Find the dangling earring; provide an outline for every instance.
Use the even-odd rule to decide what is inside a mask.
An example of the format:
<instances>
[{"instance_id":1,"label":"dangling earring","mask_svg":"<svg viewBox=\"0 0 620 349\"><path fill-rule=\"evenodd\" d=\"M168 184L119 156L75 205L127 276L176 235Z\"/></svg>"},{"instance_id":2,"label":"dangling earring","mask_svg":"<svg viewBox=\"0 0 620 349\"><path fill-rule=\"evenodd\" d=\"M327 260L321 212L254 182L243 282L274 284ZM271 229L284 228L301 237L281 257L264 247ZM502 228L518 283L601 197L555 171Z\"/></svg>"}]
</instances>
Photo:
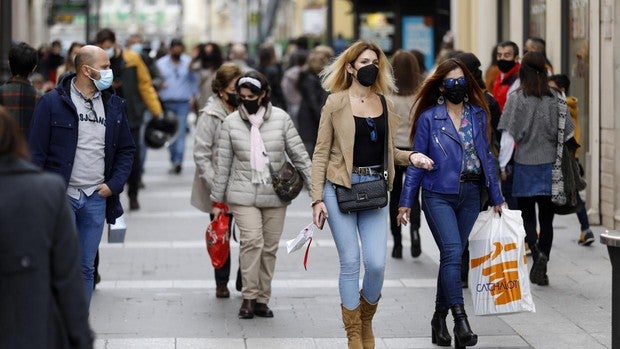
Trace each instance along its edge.
<instances>
[{"instance_id":1,"label":"dangling earring","mask_svg":"<svg viewBox=\"0 0 620 349\"><path fill-rule=\"evenodd\" d=\"M444 96L442 95L440 95L437 100L437 104L441 105L444 104L445 100L444 101Z\"/></svg>"},{"instance_id":2,"label":"dangling earring","mask_svg":"<svg viewBox=\"0 0 620 349\"><path fill-rule=\"evenodd\" d=\"M469 96L466 94L463 99L464 102L468 102L469 100Z\"/></svg>"}]
</instances>

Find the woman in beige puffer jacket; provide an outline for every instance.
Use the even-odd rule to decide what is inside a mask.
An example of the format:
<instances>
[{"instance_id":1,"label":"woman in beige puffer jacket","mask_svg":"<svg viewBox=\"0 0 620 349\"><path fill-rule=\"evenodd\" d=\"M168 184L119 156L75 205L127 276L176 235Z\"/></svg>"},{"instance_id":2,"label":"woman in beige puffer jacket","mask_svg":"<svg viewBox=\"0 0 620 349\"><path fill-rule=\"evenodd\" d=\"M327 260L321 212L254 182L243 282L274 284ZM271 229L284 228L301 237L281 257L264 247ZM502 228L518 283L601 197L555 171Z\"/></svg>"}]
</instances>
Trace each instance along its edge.
<instances>
[{"instance_id":1,"label":"woman in beige puffer jacket","mask_svg":"<svg viewBox=\"0 0 620 349\"><path fill-rule=\"evenodd\" d=\"M284 202L276 195L271 180L269 166L276 170L284 164L288 157L296 168L301 172L306 188L310 190L310 159L289 115L281 109L272 106L269 100L270 88L266 78L255 70L242 75L237 84L237 91L242 103L238 110L227 117L223 122L219 140L219 148L214 185L212 189L211 198L214 202L225 202L229 205L240 231L240 261L243 284L242 290L243 300L238 316L243 319L249 319L255 316L266 317L273 317L273 313L267 305L271 295L271 286L279 240L282 233L286 208L289 202ZM222 212L215 206L212 212L216 216Z\"/></svg>"}]
</instances>

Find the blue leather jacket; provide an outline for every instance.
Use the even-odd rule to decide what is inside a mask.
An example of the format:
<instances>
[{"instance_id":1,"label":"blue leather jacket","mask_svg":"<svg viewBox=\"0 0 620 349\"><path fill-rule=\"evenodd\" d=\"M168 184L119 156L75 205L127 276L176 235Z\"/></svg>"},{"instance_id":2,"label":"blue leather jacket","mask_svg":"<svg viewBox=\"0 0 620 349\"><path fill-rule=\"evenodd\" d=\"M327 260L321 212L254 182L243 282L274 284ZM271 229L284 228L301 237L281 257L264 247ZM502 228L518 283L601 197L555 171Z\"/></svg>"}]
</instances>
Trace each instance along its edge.
<instances>
[{"instance_id":1,"label":"blue leather jacket","mask_svg":"<svg viewBox=\"0 0 620 349\"><path fill-rule=\"evenodd\" d=\"M401 207L411 207L417 190L420 185L424 189L434 192L445 194L458 194L460 186L460 177L464 150L460 137L449 116L445 105L436 105L422 112L417 122L413 150L429 156L434 162L433 169L429 171L412 166L408 167L399 205ZM479 158L484 176L484 184L488 188L490 200L493 205L498 205L504 202L497 176L496 161L489 149L486 131L487 115L481 107L474 105L469 105L471 114L473 118L473 135L476 151Z\"/></svg>"}]
</instances>

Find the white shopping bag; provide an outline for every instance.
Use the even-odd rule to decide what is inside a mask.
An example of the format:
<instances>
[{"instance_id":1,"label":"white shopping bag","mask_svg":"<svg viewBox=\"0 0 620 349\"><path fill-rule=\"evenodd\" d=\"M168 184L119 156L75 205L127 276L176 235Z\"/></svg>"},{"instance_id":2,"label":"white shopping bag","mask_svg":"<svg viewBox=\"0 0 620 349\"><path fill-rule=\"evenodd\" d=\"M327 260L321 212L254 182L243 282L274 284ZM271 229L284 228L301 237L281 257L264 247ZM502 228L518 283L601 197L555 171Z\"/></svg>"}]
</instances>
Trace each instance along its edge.
<instances>
[{"instance_id":1,"label":"white shopping bag","mask_svg":"<svg viewBox=\"0 0 620 349\"><path fill-rule=\"evenodd\" d=\"M108 224L108 243L123 243L125 239L126 230L127 228L125 220L124 214L117 218L114 224Z\"/></svg>"},{"instance_id":2,"label":"white shopping bag","mask_svg":"<svg viewBox=\"0 0 620 349\"><path fill-rule=\"evenodd\" d=\"M305 245L308 240L309 242L305 253L304 260L304 267L307 271L307 262L309 250L310 246L312 242L312 237L314 233L313 227L316 226L312 223L311 223L301 230L295 238L287 241L286 243L287 247L287 251L289 254L300 249Z\"/></svg>"},{"instance_id":3,"label":"white shopping bag","mask_svg":"<svg viewBox=\"0 0 620 349\"><path fill-rule=\"evenodd\" d=\"M470 266L469 287L471 291L475 315L486 315L525 312L535 312L535 306L531 294L524 243L525 233L521 216L521 211L504 208L501 215L494 212L492 207L488 210L480 213L475 223L469 238Z\"/></svg>"}]
</instances>

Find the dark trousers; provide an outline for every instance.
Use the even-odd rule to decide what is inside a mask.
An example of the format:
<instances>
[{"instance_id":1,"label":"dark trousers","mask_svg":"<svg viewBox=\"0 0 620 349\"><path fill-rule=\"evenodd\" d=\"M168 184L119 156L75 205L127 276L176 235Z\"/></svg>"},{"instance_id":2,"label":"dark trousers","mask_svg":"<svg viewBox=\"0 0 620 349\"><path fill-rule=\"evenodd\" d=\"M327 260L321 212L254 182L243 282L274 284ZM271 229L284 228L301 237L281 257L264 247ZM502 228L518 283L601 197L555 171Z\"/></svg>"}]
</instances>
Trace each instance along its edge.
<instances>
[{"instance_id":1,"label":"dark trousers","mask_svg":"<svg viewBox=\"0 0 620 349\"><path fill-rule=\"evenodd\" d=\"M131 129L131 133L134 143L136 147L135 149L133 162L131 171L127 182L128 186L128 196L131 198L137 198L140 180L141 180L141 152L140 127Z\"/></svg>"},{"instance_id":2,"label":"dark trousers","mask_svg":"<svg viewBox=\"0 0 620 349\"><path fill-rule=\"evenodd\" d=\"M507 176L506 180L501 180L501 190L509 209L514 210L519 209L518 202L517 198L512 196L513 179L514 165L514 161L511 159L509 163L507 164L506 168Z\"/></svg>"},{"instance_id":3,"label":"dark trousers","mask_svg":"<svg viewBox=\"0 0 620 349\"><path fill-rule=\"evenodd\" d=\"M577 209L576 213L581 227L580 227L582 232L587 230L590 228L589 221L589 220L585 206L585 202L582 200L580 195L577 195Z\"/></svg>"},{"instance_id":4,"label":"dark trousers","mask_svg":"<svg viewBox=\"0 0 620 349\"><path fill-rule=\"evenodd\" d=\"M531 197L518 197L518 205L521 211L526 235L525 240L530 247L537 246L538 250L544 253L548 258L552 246L553 234L554 205L551 200L551 196L535 196ZM539 234L537 234L537 228L536 205L538 205L538 224L540 228Z\"/></svg>"},{"instance_id":5,"label":"dark trousers","mask_svg":"<svg viewBox=\"0 0 620 349\"><path fill-rule=\"evenodd\" d=\"M392 190L390 194L389 212L390 218L390 225L395 245L402 245L401 227L397 225L398 207L403 185L403 178L406 172L407 167L401 166L395 166L395 175ZM419 197L419 188L416 194L416 198L413 202L413 205L411 213L410 230L419 230L421 223L421 211Z\"/></svg>"}]
</instances>

